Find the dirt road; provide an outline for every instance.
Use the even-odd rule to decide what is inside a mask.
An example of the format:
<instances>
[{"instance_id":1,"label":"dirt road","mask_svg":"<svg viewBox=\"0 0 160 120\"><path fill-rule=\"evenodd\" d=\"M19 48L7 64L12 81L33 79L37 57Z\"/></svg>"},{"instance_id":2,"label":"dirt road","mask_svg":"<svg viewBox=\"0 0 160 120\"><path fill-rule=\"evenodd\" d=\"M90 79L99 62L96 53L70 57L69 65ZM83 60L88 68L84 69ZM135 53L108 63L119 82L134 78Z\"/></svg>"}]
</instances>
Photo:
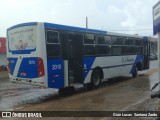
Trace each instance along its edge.
<instances>
[{"instance_id":1,"label":"dirt road","mask_svg":"<svg viewBox=\"0 0 160 120\"><path fill-rule=\"evenodd\" d=\"M55 94L55 91L51 90L47 93L51 94L48 96L44 95L38 96L39 94L46 93L47 89L42 89L38 87L28 86L24 85L25 89L19 89L18 91L23 90L21 91L23 95L28 94L28 96L25 96L23 100L27 99L28 101L27 97L33 98L32 99L32 100L23 104L15 105L12 110L17 111L155 111L159 110L158 105L159 107L159 100L157 99L150 99L150 94L151 94L150 90L153 85L156 81L158 81L157 73L157 69L156 68L152 68L152 69L146 71L139 74L138 78L132 79L134 78L129 77L112 79L112 80L99 88L89 91L84 91L84 88L82 91L78 91L78 94L70 95L72 96L60 97L56 97L54 96L56 95L52 95L52 91ZM96 117L85 118L83 117L84 120L91 119L100 119L104 120L111 119L125 119L123 118L114 118L102 117L94 118ZM59 117L61 118L54 117L55 120L56 119L66 119L70 120L75 119L83 119L81 118L76 118L72 117L68 118ZM146 118L141 117L135 118L135 117L133 118L124 118L127 119L138 119L157 119L152 117ZM16 99L20 98L21 93L19 93ZM27 93L27 92L32 92L31 94ZM47 119L53 119L53 118L45 118ZM41 99L41 98L45 97L45 99ZM36 101L33 101L34 97ZM0 109L1 107L2 103L1 105L0 103ZM6 85L9 83L5 83ZM11 97L9 96L9 98L13 98Z\"/></svg>"},{"instance_id":2,"label":"dirt road","mask_svg":"<svg viewBox=\"0 0 160 120\"><path fill-rule=\"evenodd\" d=\"M130 77L113 79L113 81L101 87L94 90L89 91L76 94L69 96L56 99L54 99L54 98L42 103L29 105L25 105L21 110L25 110L30 111L28 110L39 111L39 110L46 111L73 111L77 110L84 111L118 111L131 109L132 110L134 106L142 102L146 101L150 99L150 84L152 80L149 79L149 75L154 72L158 70L156 69L152 69L154 70L148 71L145 75L143 74L141 75L137 78L133 79ZM143 106L147 109L147 105Z\"/></svg>"}]
</instances>

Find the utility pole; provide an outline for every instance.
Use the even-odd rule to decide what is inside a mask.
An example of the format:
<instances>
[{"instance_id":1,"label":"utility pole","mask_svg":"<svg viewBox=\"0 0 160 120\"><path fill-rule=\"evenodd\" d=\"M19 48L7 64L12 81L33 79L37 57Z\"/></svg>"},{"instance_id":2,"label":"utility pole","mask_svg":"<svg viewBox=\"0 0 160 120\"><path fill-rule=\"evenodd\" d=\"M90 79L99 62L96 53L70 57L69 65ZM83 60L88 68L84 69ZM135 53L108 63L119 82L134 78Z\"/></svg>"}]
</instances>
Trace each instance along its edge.
<instances>
[{"instance_id":1,"label":"utility pole","mask_svg":"<svg viewBox=\"0 0 160 120\"><path fill-rule=\"evenodd\" d=\"M86 29L88 29L88 17L86 17Z\"/></svg>"}]
</instances>

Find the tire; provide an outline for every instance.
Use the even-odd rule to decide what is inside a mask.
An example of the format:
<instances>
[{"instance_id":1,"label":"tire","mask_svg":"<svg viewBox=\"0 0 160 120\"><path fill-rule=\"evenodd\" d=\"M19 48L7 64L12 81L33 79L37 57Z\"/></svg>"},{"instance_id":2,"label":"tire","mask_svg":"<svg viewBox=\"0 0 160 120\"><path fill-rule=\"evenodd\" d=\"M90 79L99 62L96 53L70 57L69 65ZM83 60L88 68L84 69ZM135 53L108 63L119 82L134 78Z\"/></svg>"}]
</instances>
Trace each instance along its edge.
<instances>
[{"instance_id":1,"label":"tire","mask_svg":"<svg viewBox=\"0 0 160 120\"><path fill-rule=\"evenodd\" d=\"M91 83L93 87L96 87L100 85L101 83L101 79L100 72L98 70L94 70L91 77Z\"/></svg>"},{"instance_id":2,"label":"tire","mask_svg":"<svg viewBox=\"0 0 160 120\"><path fill-rule=\"evenodd\" d=\"M134 69L134 72L132 73L132 77L135 78L138 76L138 70L136 66Z\"/></svg>"}]
</instances>

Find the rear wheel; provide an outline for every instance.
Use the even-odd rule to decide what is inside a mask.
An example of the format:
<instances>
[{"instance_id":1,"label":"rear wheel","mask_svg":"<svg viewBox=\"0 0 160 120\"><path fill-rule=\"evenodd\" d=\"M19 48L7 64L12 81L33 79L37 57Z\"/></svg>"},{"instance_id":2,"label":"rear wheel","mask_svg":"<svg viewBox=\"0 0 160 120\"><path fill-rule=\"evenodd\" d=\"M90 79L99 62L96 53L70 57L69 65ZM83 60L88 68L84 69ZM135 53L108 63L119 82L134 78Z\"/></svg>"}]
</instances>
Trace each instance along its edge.
<instances>
[{"instance_id":1,"label":"rear wheel","mask_svg":"<svg viewBox=\"0 0 160 120\"><path fill-rule=\"evenodd\" d=\"M86 84L85 83L86 90L91 90L96 87L98 87L101 83L102 75L103 73L96 69L97 70L93 70L91 77L91 82Z\"/></svg>"},{"instance_id":2,"label":"rear wheel","mask_svg":"<svg viewBox=\"0 0 160 120\"><path fill-rule=\"evenodd\" d=\"M91 77L91 83L93 87L95 87L99 86L101 82L101 78L100 73L98 70L94 70Z\"/></svg>"},{"instance_id":3,"label":"rear wheel","mask_svg":"<svg viewBox=\"0 0 160 120\"><path fill-rule=\"evenodd\" d=\"M134 69L134 72L132 73L132 77L135 78L138 76L138 70L136 66Z\"/></svg>"}]
</instances>

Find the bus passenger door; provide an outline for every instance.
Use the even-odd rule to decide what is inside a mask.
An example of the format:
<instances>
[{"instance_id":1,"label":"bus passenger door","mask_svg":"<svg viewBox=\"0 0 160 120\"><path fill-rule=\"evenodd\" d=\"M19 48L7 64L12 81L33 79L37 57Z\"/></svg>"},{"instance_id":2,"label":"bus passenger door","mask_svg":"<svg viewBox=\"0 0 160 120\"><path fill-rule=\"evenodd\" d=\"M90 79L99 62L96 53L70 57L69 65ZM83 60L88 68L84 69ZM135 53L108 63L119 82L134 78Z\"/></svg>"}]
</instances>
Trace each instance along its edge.
<instances>
[{"instance_id":1,"label":"bus passenger door","mask_svg":"<svg viewBox=\"0 0 160 120\"><path fill-rule=\"evenodd\" d=\"M145 39L143 45L143 69L146 70L144 69L149 69L150 59L149 61L150 49L150 42L147 42L149 41Z\"/></svg>"},{"instance_id":2,"label":"bus passenger door","mask_svg":"<svg viewBox=\"0 0 160 120\"><path fill-rule=\"evenodd\" d=\"M47 63L48 79L48 87L53 88L64 88L64 66L63 59L61 57L61 51L59 37L58 38L59 34L57 31L56 31L48 29L46 29L46 36L47 42L46 42L47 58Z\"/></svg>"},{"instance_id":3,"label":"bus passenger door","mask_svg":"<svg viewBox=\"0 0 160 120\"><path fill-rule=\"evenodd\" d=\"M68 60L68 81L69 87L71 84L78 83L83 83L83 57L82 48L83 40L83 36L78 34L67 34L67 33L62 35L62 52L64 59Z\"/></svg>"}]
</instances>

